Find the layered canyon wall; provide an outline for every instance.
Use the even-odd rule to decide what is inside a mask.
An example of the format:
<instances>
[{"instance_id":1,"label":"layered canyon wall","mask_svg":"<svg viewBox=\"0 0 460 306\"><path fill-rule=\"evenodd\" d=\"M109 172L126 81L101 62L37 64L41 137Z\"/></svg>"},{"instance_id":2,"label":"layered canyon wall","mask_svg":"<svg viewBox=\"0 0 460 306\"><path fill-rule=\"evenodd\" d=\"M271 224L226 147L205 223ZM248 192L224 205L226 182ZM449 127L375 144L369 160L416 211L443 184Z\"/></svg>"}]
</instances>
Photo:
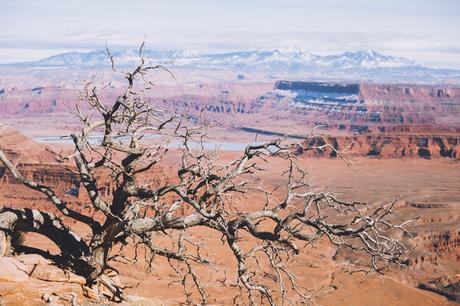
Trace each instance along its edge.
<instances>
[{"instance_id":1,"label":"layered canyon wall","mask_svg":"<svg viewBox=\"0 0 460 306\"><path fill-rule=\"evenodd\" d=\"M408 135L404 134L398 135L391 134L387 135L363 135L328 137L313 137L308 140L308 145L314 147L318 147L327 143L331 145L338 151L344 151L351 156L362 156L384 158L423 158L427 159L436 158L445 158L460 159L460 135L441 136L437 135ZM300 153L310 156L337 158L337 153L329 148L325 150L314 150Z\"/></svg>"}]
</instances>

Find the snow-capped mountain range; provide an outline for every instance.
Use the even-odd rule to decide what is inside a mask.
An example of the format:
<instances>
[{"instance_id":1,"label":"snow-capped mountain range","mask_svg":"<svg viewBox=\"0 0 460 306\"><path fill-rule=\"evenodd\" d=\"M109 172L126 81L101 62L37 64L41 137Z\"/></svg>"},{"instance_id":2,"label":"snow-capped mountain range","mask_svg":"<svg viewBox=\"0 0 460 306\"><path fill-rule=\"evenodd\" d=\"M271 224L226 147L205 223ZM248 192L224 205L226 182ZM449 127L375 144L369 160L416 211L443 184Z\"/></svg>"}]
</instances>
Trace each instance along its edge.
<instances>
[{"instance_id":1,"label":"snow-capped mountain range","mask_svg":"<svg viewBox=\"0 0 460 306\"><path fill-rule=\"evenodd\" d=\"M201 54L185 52L180 52L173 55L175 65L183 66L196 66L217 68L221 67L243 69L258 69L276 71L282 70L293 71L299 71L304 69L333 68L331 69L376 68L394 68L419 66L417 63L403 58L389 56L373 51L346 52L338 55L320 56L297 49L291 48L283 49L261 51L245 51L216 54Z\"/></svg>"},{"instance_id":2,"label":"snow-capped mountain range","mask_svg":"<svg viewBox=\"0 0 460 306\"><path fill-rule=\"evenodd\" d=\"M388 56L372 50L365 51L347 52L336 55L320 56L295 48L283 48L285 49L244 51L220 53L201 53L189 50L179 51L162 51L144 50L142 55L156 63L168 63L174 66L200 68L220 68L246 70L258 68L267 71L288 70L298 71L303 69L318 68L352 69L357 68L363 69L412 67L420 65L413 61L399 57ZM41 67L60 66L73 66L92 67L107 66L111 64L106 50L96 50L88 52L75 52L63 53L32 62L13 64L15 65ZM117 65L123 66L136 65L139 61L139 54L137 50L114 50L112 54Z\"/></svg>"},{"instance_id":3,"label":"snow-capped mountain range","mask_svg":"<svg viewBox=\"0 0 460 306\"><path fill-rule=\"evenodd\" d=\"M241 51L214 53L202 53L188 50L180 51L166 51L144 50L142 55L155 64L164 63L170 68L178 67L185 68L196 68L204 70L231 70L241 72L264 72L271 75L288 74L293 74L315 77L366 79L378 81L388 81L441 82L454 80L460 82L460 70L437 68L430 67L405 58L386 55L372 50L362 51L350 51L339 54L322 56L313 54L297 48L283 48L285 49ZM96 50L88 52L72 52L59 54L33 62L11 64L7 66L26 67L66 67L97 68L110 66L111 63L106 50ZM139 54L137 50L113 50L112 55L117 66L134 66L139 63Z\"/></svg>"}]
</instances>

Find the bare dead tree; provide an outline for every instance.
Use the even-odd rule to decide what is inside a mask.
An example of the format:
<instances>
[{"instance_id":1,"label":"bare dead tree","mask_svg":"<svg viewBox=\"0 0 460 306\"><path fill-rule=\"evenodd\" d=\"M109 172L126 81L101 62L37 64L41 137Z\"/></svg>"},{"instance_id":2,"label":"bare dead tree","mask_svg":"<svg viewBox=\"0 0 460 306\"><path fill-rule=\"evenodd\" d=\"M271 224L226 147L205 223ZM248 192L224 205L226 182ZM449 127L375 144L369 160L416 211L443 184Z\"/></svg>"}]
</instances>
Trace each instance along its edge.
<instances>
[{"instance_id":1,"label":"bare dead tree","mask_svg":"<svg viewBox=\"0 0 460 306\"><path fill-rule=\"evenodd\" d=\"M69 156L57 155L59 161L73 161L92 208L104 217L96 218L72 208L49 187L25 178L1 150L0 160L16 179L28 187L46 195L62 216L43 211L28 209L3 208L0 212L0 232L7 237L4 249L9 249L12 233L32 231L46 236L56 243L75 272L86 277L88 287L101 283L112 292L105 297L120 302L124 297L123 288L106 275L114 260L128 260L122 251L125 244L142 249L152 267L157 256L167 258L183 286L185 297L189 303L207 303L209 297L196 269L199 265L214 269L213 260L207 256L202 242L195 241L189 233L192 228L203 227L222 236L223 248L228 248L236 264L236 279L232 282L226 279L221 283L239 288L240 296L236 297L235 304L240 299L245 303L258 304L261 300L271 305L288 303L287 296L293 293L301 302L311 302L310 293L298 285L294 274L289 268L289 260L300 252L299 243L313 244L323 238L339 248L346 248L369 257L371 270L380 271L390 263L399 263L408 248L392 236L393 231L404 231L405 222L396 224L391 223L394 203L374 208L365 203L341 201L332 193L319 192L312 189L307 171L299 166L298 155L300 151L334 149L331 145L311 146L308 140L291 143L286 138L248 146L234 161L221 164L216 152L205 148L204 143L210 124L200 115L192 122L189 115L173 114L156 109L143 95L144 89L151 85L146 76L150 70L167 70L162 65L149 65L142 55L143 43L139 51L140 65L131 72L122 72L128 85L112 104L103 100L96 84L88 83L81 94L81 101L86 107L77 104L74 110L82 125L81 131L70 136L73 142L73 153ZM161 164L172 144L179 147L181 154L175 179L153 188L140 179L151 169ZM287 165L282 174L285 184L274 190L267 190L259 176L265 164L268 168L272 159L283 159ZM91 228L90 238L79 237L60 218L77 220ZM101 194L102 183L97 180L101 171L110 175L115 186L108 196ZM155 242L166 234L170 242L169 248ZM242 243L243 237L249 237L250 247ZM137 251L132 260L137 260L140 255ZM115 70L114 59L107 50ZM270 282L265 275L273 275ZM115 248L121 252L110 253Z\"/></svg>"}]
</instances>

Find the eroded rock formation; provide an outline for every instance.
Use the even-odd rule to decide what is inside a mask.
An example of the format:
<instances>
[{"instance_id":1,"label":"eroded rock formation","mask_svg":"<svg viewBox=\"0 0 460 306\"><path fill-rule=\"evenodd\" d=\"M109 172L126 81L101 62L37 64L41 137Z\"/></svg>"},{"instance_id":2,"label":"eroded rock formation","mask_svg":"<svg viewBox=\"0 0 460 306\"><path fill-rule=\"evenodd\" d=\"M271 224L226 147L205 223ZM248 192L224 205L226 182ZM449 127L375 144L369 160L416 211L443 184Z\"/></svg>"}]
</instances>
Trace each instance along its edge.
<instances>
[{"instance_id":1,"label":"eroded rock formation","mask_svg":"<svg viewBox=\"0 0 460 306\"><path fill-rule=\"evenodd\" d=\"M460 136L450 135L452 136L446 136L394 134L386 135L365 135L326 137L314 137L309 140L309 144L316 146L321 146L327 143L332 145L337 150L346 150L346 153L351 156L363 156L385 158L423 158L427 159L436 158L451 158L456 159L460 158ZM325 157L337 158L337 153L332 150L329 149L325 150L320 150L305 152L308 156Z\"/></svg>"}]
</instances>

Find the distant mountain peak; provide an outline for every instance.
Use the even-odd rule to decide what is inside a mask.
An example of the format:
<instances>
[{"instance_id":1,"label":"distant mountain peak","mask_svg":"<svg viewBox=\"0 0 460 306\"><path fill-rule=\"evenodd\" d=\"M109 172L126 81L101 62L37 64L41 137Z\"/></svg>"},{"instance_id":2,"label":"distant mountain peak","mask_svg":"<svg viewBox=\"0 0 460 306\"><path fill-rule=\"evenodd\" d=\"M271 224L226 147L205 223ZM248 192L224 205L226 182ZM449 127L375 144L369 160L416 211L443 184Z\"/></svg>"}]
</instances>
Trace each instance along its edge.
<instances>
[{"instance_id":1,"label":"distant mountain peak","mask_svg":"<svg viewBox=\"0 0 460 306\"><path fill-rule=\"evenodd\" d=\"M422 65L409 59L384 54L374 50L347 51L340 54L322 56L313 54L297 47L287 47L276 49L232 51L226 52L199 52L189 49L177 51L168 51L144 50L142 54L153 62L162 63L169 63L170 67L223 70L239 72L263 72L269 74L300 75L318 78L336 78L376 80L391 80L395 79L407 81L418 80L451 80L460 79L460 72L456 70L438 69ZM7 66L32 67L68 67L97 68L110 66L110 61L105 50L100 49L88 52L70 52L56 55L34 62L11 64ZM139 64L139 57L138 50L129 50L117 49L111 52L118 66L134 66Z\"/></svg>"},{"instance_id":2,"label":"distant mountain peak","mask_svg":"<svg viewBox=\"0 0 460 306\"><path fill-rule=\"evenodd\" d=\"M373 50L367 50L363 51L349 51L336 55L332 55L324 57L321 62L324 65L337 68L348 69L355 69L359 68L366 69L391 68L413 67L421 65L409 59L387 55Z\"/></svg>"},{"instance_id":3,"label":"distant mountain peak","mask_svg":"<svg viewBox=\"0 0 460 306\"><path fill-rule=\"evenodd\" d=\"M202 68L229 68L234 67L238 68L274 70L297 70L326 67L345 69L360 68L381 68L411 66L417 65L416 63L407 59L385 55L374 50L358 51L349 51L336 55L321 56L310 53L297 47L287 47L278 49L262 50L238 51L215 53L203 53L188 49L177 51L164 51L144 50L144 56L160 61L167 61L174 60L174 66L194 66ZM48 57L35 62L25 63L20 63L21 66L75 66L90 67L105 66L111 64L105 50L95 50L88 52L69 52ZM138 50L116 50L110 52L119 65L136 65L139 60Z\"/></svg>"}]
</instances>

